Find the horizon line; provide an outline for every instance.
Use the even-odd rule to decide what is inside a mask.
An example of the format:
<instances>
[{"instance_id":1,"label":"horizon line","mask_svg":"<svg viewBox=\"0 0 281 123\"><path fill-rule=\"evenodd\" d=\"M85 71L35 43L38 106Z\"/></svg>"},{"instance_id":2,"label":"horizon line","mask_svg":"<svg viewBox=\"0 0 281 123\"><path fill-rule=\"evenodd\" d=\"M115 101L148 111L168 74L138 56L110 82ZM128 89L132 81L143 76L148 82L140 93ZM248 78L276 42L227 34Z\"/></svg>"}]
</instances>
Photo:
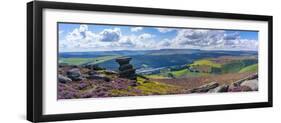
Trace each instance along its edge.
<instances>
[{"instance_id":1,"label":"horizon line","mask_svg":"<svg viewBox=\"0 0 281 123\"><path fill-rule=\"evenodd\" d=\"M226 49L184 49L178 48L180 49L173 49L165 48L163 49L152 49L146 50L148 49L142 50L140 49L136 50L131 49L133 50L128 49L124 50L126 49L122 50L106 50L90 51L91 50L87 51L64 51L60 52L60 51L57 53L62 53L77 52L108 52L113 51L111 52L118 51L150 51L165 50L196 50L207 51L249 51L258 52L258 50L251 50L247 49L247 50L246 49L244 50L238 49L240 50Z\"/></svg>"}]
</instances>

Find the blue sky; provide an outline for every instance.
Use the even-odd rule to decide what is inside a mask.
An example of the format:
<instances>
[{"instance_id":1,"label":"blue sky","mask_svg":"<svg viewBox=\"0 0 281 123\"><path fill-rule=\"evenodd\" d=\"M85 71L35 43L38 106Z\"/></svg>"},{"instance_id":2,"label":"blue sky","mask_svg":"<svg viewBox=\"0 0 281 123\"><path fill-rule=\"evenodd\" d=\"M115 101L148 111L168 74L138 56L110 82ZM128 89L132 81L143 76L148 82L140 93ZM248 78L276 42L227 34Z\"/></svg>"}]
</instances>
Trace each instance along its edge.
<instances>
[{"instance_id":1,"label":"blue sky","mask_svg":"<svg viewBox=\"0 0 281 123\"><path fill-rule=\"evenodd\" d=\"M85 24L81 24L59 23L58 33L59 35L59 51L62 52L102 51L115 50L143 50L166 49L191 49L214 50L258 50L258 32L254 31L223 30L198 29L178 28L151 27L137 26L130 26L108 25Z\"/></svg>"}]
</instances>

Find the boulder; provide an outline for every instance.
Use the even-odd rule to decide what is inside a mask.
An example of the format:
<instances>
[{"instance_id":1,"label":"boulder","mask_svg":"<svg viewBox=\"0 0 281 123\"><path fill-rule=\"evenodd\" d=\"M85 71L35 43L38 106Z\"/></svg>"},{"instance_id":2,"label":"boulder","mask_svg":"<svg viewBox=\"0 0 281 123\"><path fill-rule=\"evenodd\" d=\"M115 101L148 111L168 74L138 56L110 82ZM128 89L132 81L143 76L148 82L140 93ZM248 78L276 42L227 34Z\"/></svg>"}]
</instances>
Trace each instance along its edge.
<instances>
[{"instance_id":1,"label":"boulder","mask_svg":"<svg viewBox=\"0 0 281 123\"><path fill-rule=\"evenodd\" d=\"M63 83L67 83L73 81L69 78L59 74L58 77L59 82Z\"/></svg>"},{"instance_id":2,"label":"boulder","mask_svg":"<svg viewBox=\"0 0 281 123\"><path fill-rule=\"evenodd\" d=\"M120 76L125 76L123 77L129 76L136 73L134 72L137 70L133 69L126 69L128 70L120 71L120 74L119 72Z\"/></svg>"},{"instance_id":3,"label":"boulder","mask_svg":"<svg viewBox=\"0 0 281 123\"><path fill-rule=\"evenodd\" d=\"M89 75L88 79L94 79L99 80L103 80L107 82L111 81L109 80L111 79L105 76L106 75L96 74L92 74L94 75Z\"/></svg>"},{"instance_id":4,"label":"boulder","mask_svg":"<svg viewBox=\"0 0 281 123\"><path fill-rule=\"evenodd\" d=\"M251 75L250 75L245 78L242 79L235 82L234 81L235 86L240 86L240 84L247 80L258 79L258 74L256 73Z\"/></svg>"},{"instance_id":5,"label":"boulder","mask_svg":"<svg viewBox=\"0 0 281 123\"><path fill-rule=\"evenodd\" d=\"M116 61L117 62L121 65L129 64L129 63L132 58L128 57L119 57L121 58L117 58Z\"/></svg>"},{"instance_id":6,"label":"boulder","mask_svg":"<svg viewBox=\"0 0 281 123\"><path fill-rule=\"evenodd\" d=\"M197 88L192 89L191 91L190 89L190 93L197 93L208 92L210 90L215 88L219 86L220 85L216 82L212 82L201 86Z\"/></svg>"},{"instance_id":7,"label":"boulder","mask_svg":"<svg viewBox=\"0 0 281 123\"><path fill-rule=\"evenodd\" d=\"M91 70L103 70L105 69L101 67L96 64L85 64L87 65L82 65L82 67L87 68Z\"/></svg>"},{"instance_id":8,"label":"boulder","mask_svg":"<svg viewBox=\"0 0 281 123\"><path fill-rule=\"evenodd\" d=\"M227 92L228 91L228 87L230 86L227 85L223 85L219 86L215 88L208 91L208 92L213 93L223 92Z\"/></svg>"},{"instance_id":9,"label":"boulder","mask_svg":"<svg viewBox=\"0 0 281 123\"><path fill-rule=\"evenodd\" d=\"M135 70L136 71L133 67L134 66L130 64L130 60L133 58L127 57L120 57L122 58L117 58L116 61L120 65L119 68L119 75L121 78L125 78L133 80L137 79L136 78Z\"/></svg>"},{"instance_id":10,"label":"boulder","mask_svg":"<svg viewBox=\"0 0 281 123\"><path fill-rule=\"evenodd\" d=\"M247 80L241 83L241 86L246 86L250 88L252 89L250 90L257 91L258 89L258 80L256 79L252 79L254 80Z\"/></svg>"},{"instance_id":11,"label":"boulder","mask_svg":"<svg viewBox=\"0 0 281 123\"><path fill-rule=\"evenodd\" d=\"M235 84L231 84L228 89L228 92L241 92L252 91L252 89L250 87L246 86L236 86Z\"/></svg>"},{"instance_id":12,"label":"boulder","mask_svg":"<svg viewBox=\"0 0 281 123\"><path fill-rule=\"evenodd\" d=\"M81 75L82 75L79 69L78 68L74 68L67 71L67 76L71 79L75 81L79 81L83 79Z\"/></svg>"},{"instance_id":13,"label":"boulder","mask_svg":"<svg viewBox=\"0 0 281 123\"><path fill-rule=\"evenodd\" d=\"M129 69L132 69L134 67L130 64L126 64L121 66L120 65L119 70L122 71Z\"/></svg>"},{"instance_id":14,"label":"boulder","mask_svg":"<svg viewBox=\"0 0 281 123\"><path fill-rule=\"evenodd\" d=\"M258 79L258 73L256 73L254 74L249 76L248 79L249 80L254 79Z\"/></svg>"}]
</instances>

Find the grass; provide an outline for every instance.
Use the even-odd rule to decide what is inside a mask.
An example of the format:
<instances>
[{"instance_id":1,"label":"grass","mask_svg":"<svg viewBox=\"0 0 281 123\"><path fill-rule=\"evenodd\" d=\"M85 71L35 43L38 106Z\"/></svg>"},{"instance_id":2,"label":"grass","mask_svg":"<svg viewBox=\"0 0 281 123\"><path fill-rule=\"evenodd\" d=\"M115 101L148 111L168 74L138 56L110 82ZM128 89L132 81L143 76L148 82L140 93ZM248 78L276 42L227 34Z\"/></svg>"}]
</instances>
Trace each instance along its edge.
<instances>
[{"instance_id":1,"label":"grass","mask_svg":"<svg viewBox=\"0 0 281 123\"><path fill-rule=\"evenodd\" d=\"M206 76L210 74L208 73L204 73L196 72L192 72L187 69L183 69L183 70L174 71L170 72L174 77L189 76L195 77L198 76Z\"/></svg>"},{"instance_id":2,"label":"grass","mask_svg":"<svg viewBox=\"0 0 281 123\"><path fill-rule=\"evenodd\" d=\"M134 92L130 92L129 90L122 90L115 89L111 90L110 94L114 96L125 95L137 95L132 93Z\"/></svg>"},{"instance_id":3,"label":"grass","mask_svg":"<svg viewBox=\"0 0 281 123\"><path fill-rule=\"evenodd\" d=\"M191 77L206 76L210 75L210 73L204 73L196 72L192 72L187 69L183 69L181 70L171 71L163 73L157 74L146 75L147 78L156 79L166 79L170 77L174 77L177 78L186 76Z\"/></svg>"},{"instance_id":4,"label":"grass","mask_svg":"<svg viewBox=\"0 0 281 123\"><path fill-rule=\"evenodd\" d=\"M147 78L156 79L164 79L168 78L160 74L152 74L150 75L146 75Z\"/></svg>"},{"instance_id":5,"label":"grass","mask_svg":"<svg viewBox=\"0 0 281 123\"><path fill-rule=\"evenodd\" d=\"M213 67L220 68L221 66L221 64L219 64L215 63L210 60L206 59L202 59L204 60L200 60L196 61L192 64L189 66L199 66L203 65Z\"/></svg>"},{"instance_id":6,"label":"grass","mask_svg":"<svg viewBox=\"0 0 281 123\"><path fill-rule=\"evenodd\" d=\"M162 83L157 82L143 79L144 78L137 77L137 81L139 85L135 87L130 86L129 85L127 89L115 89L111 90L110 94L113 96L127 95L131 96L146 95L157 95L168 94L177 92L177 91L181 88L174 85L173 85ZM139 90L140 93L135 92L134 90Z\"/></svg>"},{"instance_id":7,"label":"grass","mask_svg":"<svg viewBox=\"0 0 281 123\"><path fill-rule=\"evenodd\" d=\"M58 60L62 63L66 63L72 65L79 65L87 63L97 64L100 63L114 59L119 58L117 57L121 57L122 56L117 56L118 55L114 56L105 56L93 58L61 58Z\"/></svg>"},{"instance_id":8,"label":"grass","mask_svg":"<svg viewBox=\"0 0 281 123\"><path fill-rule=\"evenodd\" d=\"M142 78L138 77L137 80L137 82L141 85L139 85L136 87L135 88L139 90L141 90L142 94L146 95L159 94L166 94L176 92L179 88L179 87L172 85L162 83L146 80Z\"/></svg>"},{"instance_id":9,"label":"grass","mask_svg":"<svg viewBox=\"0 0 281 123\"><path fill-rule=\"evenodd\" d=\"M248 66L240 70L239 73L250 72L254 72L258 71L258 64L255 64Z\"/></svg>"}]
</instances>

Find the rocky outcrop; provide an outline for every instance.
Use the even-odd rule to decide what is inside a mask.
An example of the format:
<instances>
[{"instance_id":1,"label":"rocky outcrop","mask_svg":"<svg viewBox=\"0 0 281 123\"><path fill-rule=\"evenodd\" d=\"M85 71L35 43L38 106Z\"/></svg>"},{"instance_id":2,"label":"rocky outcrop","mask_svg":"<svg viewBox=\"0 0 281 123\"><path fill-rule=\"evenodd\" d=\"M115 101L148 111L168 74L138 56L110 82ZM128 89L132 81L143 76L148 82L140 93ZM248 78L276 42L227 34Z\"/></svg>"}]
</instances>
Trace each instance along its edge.
<instances>
[{"instance_id":1,"label":"rocky outcrop","mask_svg":"<svg viewBox=\"0 0 281 123\"><path fill-rule=\"evenodd\" d=\"M106 75L96 74L91 74L93 75L89 75L88 78L89 79L103 80L107 82L111 81L109 80L111 79L105 76Z\"/></svg>"},{"instance_id":2,"label":"rocky outcrop","mask_svg":"<svg viewBox=\"0 0 281 123\"><path fill-rule=\"evenodd\" d=\"M190 93L199 93L208 92L210 90L215 88L219 86L220 85L216 82L212 82L207 84L206 84L196 88L189 90L187 91Z\"/></svg>"},{"instance_id":3,"label":"rocky outcrop","mask_svg":"<svg viewBox=\"0 0 281 123\"><path fill-rule=\"evenodd\" d=\"M67 83L73 81L69 78L59 74L58 77L58 81L61 83Z\"/></svg>"},{"instance_id":4,"label":"rocky outcrop","mask_svg":"<svg viewBox=\"0 0 281 123\"><path fill-rule=\"evenodd\" d=\"M131 58L127 57L123 57L121 58L117 58L116 61L120 66L119 67L119 76L122 78L126 78L134 80L136 79L136 76L135 71L136 71L130 63Z\"/></svg>"},{"instance_id":5,"label":"rocky outcrop","mask_svg":"<svg viewBox=\"0 0 281 123\"><path fill-rule=\"evenodd\" d=\"M205 84L196 88L190 89L186 91L183 92L186 93L202 93L206 92L211 93L228 92L241 92L254 91L258 91L258 74L253 74L251 75L246 77L240 80L236 81L229 85L223 84L224 85L219 85L219 83L215 82L210 82L212 83Z\"/></svg>"},{"instance_id":6,"label":"rocky outcrop","mask_svg":"<svg viewBox=\"0 0 281 123\"><path fill-rule=\"evenodd\" d=\"M229 92L233 92L248 91L258 91L258 74L256 73L254 74L249 76L243 79L237 81L230 85L229 89L228 90Z\"/></svg>"},{"instance_id":7,"label":"rocky outcrop","mask_svg":"<svg viewBox=\"0 0 281 123\"><path fill-rule=\"evenodd\" d=\"M83 79L82 76L81 72L80 72L79 68L73 68L67 71L67 76L71 79L75 81L79 81Z\"/></svg>"},{"instance_id":8,"label":"rocky outcrop","mask_svg":"<svg viewBox=\"0 0 281 123\"><path fill-rule=\"evenodd\" d=\"M242 83L241 82L241 86L246 86L250 88L252 89L250 90L257 91L258 91L258 80L256 79L252 79L254 80L247 80Z\"/></svg>"},{"instance_id":9,"label":"rocky outcrop","mask_svg":"<svg viewBox=\"0 0 281 123\"><path fill-rule=\"evenodd\" d=\"M223 92L227 92L229 87L228 85L223 85L219 86L215 88L208 91L208 92L213 93Z\"/></svg>"},{"instance_id":10,"label":"rocky outcrop","mask_svg":"<svg viewBox=\"0 0 281 123\"><path fill-rule=\"evenodd\" d=\"M231 84L228 89L228 92L241 92L252 91L252 89L250 87L246 86L239 86L232 84Z\"/></svg>"},{"instance_id":11,"label":"rocky outcrop","mask_svg":"<svg viewBox=\"0 0 281 123\"><path fill-rule=\"evenodd\" d=\"M241 84L242 83L247 80L258 79L258 74L256 73L254 74L249 76L243 79L239 80L235 82L234 83L235 86L240 86Z\"/></svg>"}]
</instances>

